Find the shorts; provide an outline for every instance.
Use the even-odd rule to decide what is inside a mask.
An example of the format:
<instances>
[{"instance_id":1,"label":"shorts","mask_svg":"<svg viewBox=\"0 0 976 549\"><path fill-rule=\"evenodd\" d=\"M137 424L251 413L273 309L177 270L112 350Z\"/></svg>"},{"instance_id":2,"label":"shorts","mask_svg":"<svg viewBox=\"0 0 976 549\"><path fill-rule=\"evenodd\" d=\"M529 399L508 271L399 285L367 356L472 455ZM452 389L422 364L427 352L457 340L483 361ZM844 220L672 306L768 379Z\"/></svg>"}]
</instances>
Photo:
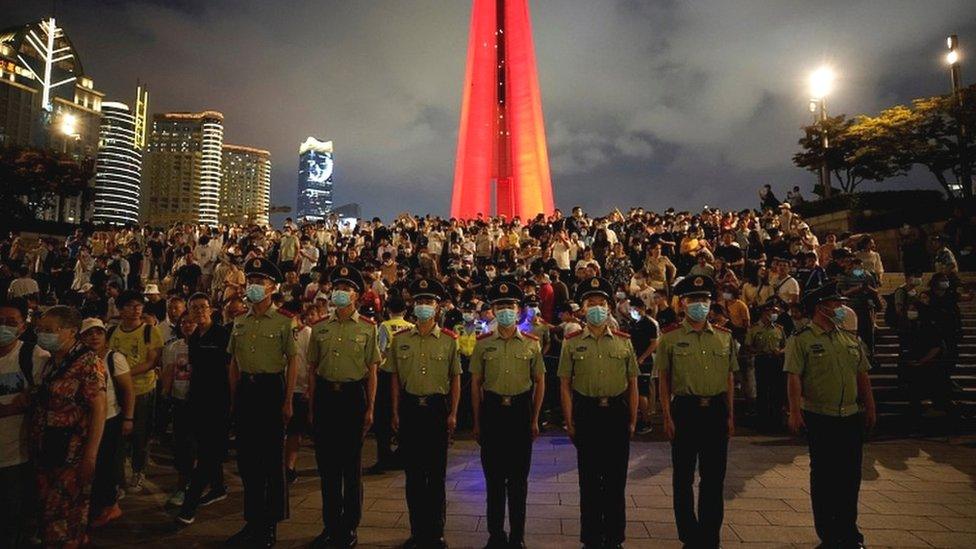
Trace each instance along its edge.
<instances>
[{"instance_id":1,"label":"shorts","mask_svg":"<svg viewBox=\"0 0 976 549\"><path fill-rule=\"evenodd\" d=\"M286 428L286 434L290 435L299 434L308 434L308 417L309 407L307 397L302 393L293 393L292 398L293 414Z\"/></svg>"},{"instance_id":2,"label":"shorts","mask_svg":"<svg viewBox=\"0 0 976 549\"><path fill-rule=\"evenodd\" d=\"M649 364L639 365L639 373L637 378L638 394L641 396L645 396L649 395L652 389L652 385L651 385L653 366Z\"/></svg>"}]
</instances>

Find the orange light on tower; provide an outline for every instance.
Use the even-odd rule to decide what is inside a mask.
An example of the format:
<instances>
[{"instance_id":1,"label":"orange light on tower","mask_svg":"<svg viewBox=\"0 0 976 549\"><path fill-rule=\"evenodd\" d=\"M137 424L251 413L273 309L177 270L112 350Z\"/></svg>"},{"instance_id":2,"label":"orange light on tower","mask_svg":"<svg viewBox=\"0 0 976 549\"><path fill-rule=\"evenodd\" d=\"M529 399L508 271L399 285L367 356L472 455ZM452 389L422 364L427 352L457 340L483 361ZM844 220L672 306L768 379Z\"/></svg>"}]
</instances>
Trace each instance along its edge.
<instances>
[{"instance_id":1,"label":"orange light on tower","mask_svg":"<svg viewBox=\"0 0 976 549\"><path fill-rule=\"evenodd\" d=\"M495 184L495 214L511 217L531 218L540 213L551 214L554 207L549 165L528 0L474 0L473 4L451 208L452 217L470 219L480 214L491 215L491 185Z\"/></svg>"}]
</instances>

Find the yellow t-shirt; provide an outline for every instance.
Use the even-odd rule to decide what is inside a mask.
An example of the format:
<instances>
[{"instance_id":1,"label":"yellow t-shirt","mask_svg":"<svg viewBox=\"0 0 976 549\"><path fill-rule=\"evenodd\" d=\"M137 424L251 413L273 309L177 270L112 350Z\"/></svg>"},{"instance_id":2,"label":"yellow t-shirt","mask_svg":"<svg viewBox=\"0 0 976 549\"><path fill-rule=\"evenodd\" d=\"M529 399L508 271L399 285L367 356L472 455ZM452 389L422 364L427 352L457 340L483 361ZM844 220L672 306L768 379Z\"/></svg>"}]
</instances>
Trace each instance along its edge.
<instances>
[{"instance_id":1,"label":"yellow t-shirt","mask_svg":"<svg viewBox=\"0 0 976 549\"><path fill-rule=\"evenodd\" d=\"M112 330L112 335L108 343L109 348L122 353L130 366L134 367L145 362L150 349L161 349L163 345L162 337L157 327L150 327L148 341L146 341L145 324L141 325L131 331L125 331L120 325ZM137 396L148 393L155 389L157 376L154 369L141 374L131 376L133 380L134 391Z\"/></svg>"}]
</instances>

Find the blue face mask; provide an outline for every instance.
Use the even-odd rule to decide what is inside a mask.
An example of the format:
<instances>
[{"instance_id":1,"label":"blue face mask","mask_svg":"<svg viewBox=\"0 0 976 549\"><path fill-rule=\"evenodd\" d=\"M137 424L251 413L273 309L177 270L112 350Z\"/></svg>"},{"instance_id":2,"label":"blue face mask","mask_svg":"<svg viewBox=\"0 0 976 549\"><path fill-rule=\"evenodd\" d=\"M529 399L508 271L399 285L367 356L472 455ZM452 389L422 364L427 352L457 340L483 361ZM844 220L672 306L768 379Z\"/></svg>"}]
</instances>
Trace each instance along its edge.
<instances>
[{"instance_id":1,"label":"blue face mask","mask_svg":"<svg viewBox=\"0 0 976 549\"><path fill-rule=\"evenodd\" d=\"M633 321L639 321L641 318L641 313L635 309L631 309L629 314Z\"/></svg>"},{"instance_id":2,"label":"blue face mask","mask_svg":"<svg viewBox=\"0 0 976 549\"><path fill-rule=\"evenodd\" d=\"M475 317L474 313L463 313L463 318L466 323L470 323L474 321L476 317Z\"/></svg>"},{"instance_id":3,"label":"blue face mask","mask_svg":"<svg viewBox=\"0 0 976 549\"><path fill-rule=\"evenodd\" d=\"M832 310L832 319L835 324L842 324L845 320L847 315L845 307L839 306Z\"/></svg>"},{"instance_id":4,"label":"blue face mask","mask_svg":"<svg viewBox=\"0 0 976 549\"><path fill-rule=\"evenodd\" d=\"M864 270L859 268L856 268L852 270L852 272L853 276L858 277L862 277L866 274Z\"/></svg>"},{"instance_id":5,"label":"blue face mask","mask_svg":"<svg viewBox=\"0 0 976 549\"><path fill-rule=\"evenodd\" d=\"M514 326L518 319L518 312L514 309L501 309L496 312L495 318L497 319L499 326L506 327Z\"/></svg>"},{"instance_id":6,"label":"blue face mask","mask_svg":"<svg viewBox=\"0 0 976 549\"><path fill-rule=\"evenodd\" d=\"M37 344L44 350L53 353L59 350L61 346L60 336L55 332L52 333L44 332L37 334Z\"/></svg>"},{"instance_id":7,"label":"blue face mask","mask_svg":"<svg viewBox=\"0 0 976 549\"><path fill-rule=\"evenodd\" d=\"M414 314L418 320L422 321L426 321L431 319L434 317L436 309L434 305L422 304L418 304L414 306Z\"/></svg>"},{"instance_id":8,"label":"blue face mask","mask_svg":"<svg viewBox=\"0 0 976 549\"><path fill-rule=\"evenodd\" d=\"M695 322L704 322L706 319L710 310L710 302L695 302L687 305L687 314L690 319Z\"/></svg>"},{"instance_id":9,"label":"blue face mask","mask_svg":"<svg viewBox=\"0 0 976 549\"><path fill-rule=\"evenodd\" d=\"M265 298L266 293L265 288L263 284L249 284L246 288L246 295L247 299L253 303L257 303L261 301Z\"/></svg>"},{"instance_id":10,"label":"blue face mask","mask_svg":"<svg viewBox=\"0 0 976 549\"><path fill-rule=\"evenodd\" d=\"M351 304L351 292L342 290L333 290L331 297L331 303L337 307L345 307Z\"/></svg>"},{"instance_id":11,"label":"blue face mask","mask_svg":"<svg viewBox=\"0 0 976 549\"><path fill-rule=\"evenodd\" d=\"M608 307L604 306L590 306L586 312L586 318L589 325L598 326L604 324L607 320L609 312L608 311Z\"/></svg>"},{"instance_id":12,"label":"blue face mask","mask_svg":"<svg viewBox=\"0 0 976 549\"><path fill-rule=\"evenodd\" d=\"M5 346L9 344L14 341L18 337L18 333L17 329L9 326L4 325L0 325L0 346Z\"/></svg>"}]
</instances>

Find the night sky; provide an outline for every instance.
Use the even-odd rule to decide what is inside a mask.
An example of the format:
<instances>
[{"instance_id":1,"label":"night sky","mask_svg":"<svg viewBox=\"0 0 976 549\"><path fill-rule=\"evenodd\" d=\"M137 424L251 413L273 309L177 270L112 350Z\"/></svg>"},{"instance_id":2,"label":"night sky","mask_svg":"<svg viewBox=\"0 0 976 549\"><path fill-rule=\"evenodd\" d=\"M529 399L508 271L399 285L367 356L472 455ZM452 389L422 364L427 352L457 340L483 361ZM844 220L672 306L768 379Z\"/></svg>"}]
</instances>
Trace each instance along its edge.
<instances>
[{"instance_id":1,"label":"night sky","mask_svg":"<svg viewBox=\"0 0 976 549\"><path fill-rule=\"evenodd\" d=\"M649 208L755 207L757 187L769 182L781 197L795 184L808 193L817 177L791 166L801 125L810 121L806 75L826 61L840 77L827 103L830 113L870 113L917 96L947 93L949 81L944 60L946 34L960 34L964 84L976 75L976 27L973 0L946 1L532 0L534 31L557 206L566 209L578 203L597 213L638 204ZM295 207L298 145L309 135L336 141L335 203L360 202L365 216L391 217L404 210L445 215L449 208L471 2L467 0L199 1L60 1L56 14L79 52L85 69L108 100L133 101L136 78L150 82L150 112L214 109L225 113L225 142L270 149L273 163L272 203ZM13 25L48 16L50 1L0 0L0 26ZM929 175L919 172L897 181L862 184L865 190L908 187L940 188Z\"/></svg>"}]
</instances>

